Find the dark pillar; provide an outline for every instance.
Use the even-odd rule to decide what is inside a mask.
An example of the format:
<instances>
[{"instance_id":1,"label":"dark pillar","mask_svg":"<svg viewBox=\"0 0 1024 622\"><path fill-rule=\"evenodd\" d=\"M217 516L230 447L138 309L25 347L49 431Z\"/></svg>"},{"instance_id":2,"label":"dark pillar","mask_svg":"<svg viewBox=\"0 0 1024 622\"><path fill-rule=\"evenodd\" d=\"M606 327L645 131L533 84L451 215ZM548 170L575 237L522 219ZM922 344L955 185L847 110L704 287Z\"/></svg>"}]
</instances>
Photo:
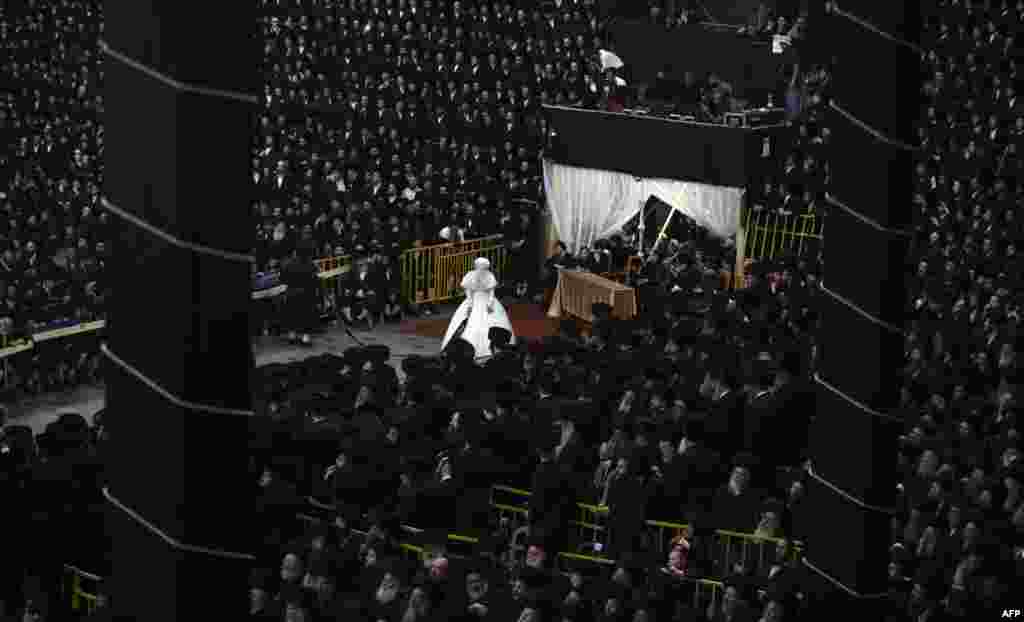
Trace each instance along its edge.
<instances>
[{"instance_id":1,"label":"dark pillar","mask_svg":"<svg viewBox=\"0 0 1024 622\"><path fill-rule=\"evenodd\" d=\"M182 92L116 57L117 52L185 84L251 94L259 91L255 5L243 3L202 3L195 0L106 1L104 40L114 52L105 54L105 195L112 204L181 240L242 254L251 253L249 162L251 104L225 98ZM181 249L111 213L112 287L107 345L112 353L181 400L247 412L251 407L249 378L254 363L248 334L251 265ZM179 406L109 360L107 364L107 422L110 432L109 493L178 543L247 554L258 544L249 532L254 483L247 470L247 415L205 413ZM111 501L108 505L108 529L113 539L111 593L117 619L160 621L241 619L246 613L248 561L178 550Z\"/></svg>"},{"instance_id":2,"label":"dark pillar","mask_svg":"<svg viewBox=\"0 0 1024 622\"><path fill-rule=\"evenodd\" d=\"M889 416L898 400L898 369L902 360L905 262L911 213L912 152L896 143L912 144L918 111L920 82L918 54L912 49L889 40L846 17L833 14L812 26L827 44L823 50L835 60L831 97L847 113L830 110L832 181L827 240L824 247L826 288L836 295L824 294L821 378L835 389L818 384L817 421L810 435L814 476L808 477L808 523L806 560L812 568L812 598L832 612L858 610L876 620L871 610L880 600L857 597L885 593L891 515L883 510L896 505L896 456L901 424ZM901 39L915 43L920 24L918 0L886 2L846 0L840 8Z\"/></svg>"}]
</instances>

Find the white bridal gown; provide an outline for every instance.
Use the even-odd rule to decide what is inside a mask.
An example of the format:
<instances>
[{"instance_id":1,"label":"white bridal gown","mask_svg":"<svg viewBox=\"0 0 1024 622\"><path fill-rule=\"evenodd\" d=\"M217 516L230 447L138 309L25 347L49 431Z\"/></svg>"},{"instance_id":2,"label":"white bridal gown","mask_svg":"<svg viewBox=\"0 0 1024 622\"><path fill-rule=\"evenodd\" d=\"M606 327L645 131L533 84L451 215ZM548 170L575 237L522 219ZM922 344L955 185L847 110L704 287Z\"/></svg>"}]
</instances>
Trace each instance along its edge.
<instances>
[{"instance_id":1,"label":"white bridal gown","mask_svg":"<svg viewBox=\"0 0 1024 622\"><path fill-rule=\"evenodd\" d=\"M451 319L442 344L442 352L448 344L463 321L469 316L465 328L460 337L474 346L477 358L492 355L490 346L489 329L496 326L504 328L513 333L512 343L515 343L515 337L509 317L503 305L493 296L498 282L490 270L473 270L464 276L461 285L466 292L466 298L458 308ZM488 311L488 304L493 304L493 312Z\"/></svg>"}]
</instances>

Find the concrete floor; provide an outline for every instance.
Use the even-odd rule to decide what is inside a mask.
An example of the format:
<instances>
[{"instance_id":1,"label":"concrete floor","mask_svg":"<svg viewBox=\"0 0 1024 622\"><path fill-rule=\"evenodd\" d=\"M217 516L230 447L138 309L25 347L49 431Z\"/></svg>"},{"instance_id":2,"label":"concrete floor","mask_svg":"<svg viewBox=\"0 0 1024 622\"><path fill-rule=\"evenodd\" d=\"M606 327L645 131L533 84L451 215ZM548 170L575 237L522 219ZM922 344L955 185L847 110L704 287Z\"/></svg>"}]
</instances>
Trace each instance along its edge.
<instances>
[{"instance_id":1,"label":"concrete floor","mask_svg":"<svg viewBox=\"0 0 1024 622\"><path fill-rule=\"evenodd\" d=\"M43 432L46 425L63 413L76 411L91 422L92 416L104 406L105 398L104 387L100 386L84 386L61 393L43 395L26 401L9 409L8 424L29 425L36 434ZM405 377L400 367L402 359L412 354L428 356L439 353L441 337L419 335L409 330L410 319L402 324L383 324L376 326L372 332L367 330L365 325L351 329L354 335L365 344L383 344L390 348L392 356L391 361L401 378ZM313 347L290 346L282 338L260 337L253 340L257 366L273 363L286 363L325 353L341 353L349 347L359 345L340 327L327 328L327 333L315 336ZM446 305L437 307L437 313L429 319L435 321L448 318L455 312L456 305Z\"/></svg>"}]
</instances>

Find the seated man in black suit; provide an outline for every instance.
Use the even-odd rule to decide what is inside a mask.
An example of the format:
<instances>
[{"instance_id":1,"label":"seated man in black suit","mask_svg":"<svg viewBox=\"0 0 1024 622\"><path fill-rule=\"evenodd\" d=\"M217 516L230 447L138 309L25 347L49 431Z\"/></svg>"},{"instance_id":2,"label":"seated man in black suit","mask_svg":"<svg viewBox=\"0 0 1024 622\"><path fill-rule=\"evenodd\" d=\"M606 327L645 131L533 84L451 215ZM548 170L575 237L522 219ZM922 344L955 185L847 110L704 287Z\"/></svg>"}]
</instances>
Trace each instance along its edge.
<instances>
[{"instance_id":1,"label":"seated man in black suit","mask_svg":"<svg viewBox=\"0 0 1024 622\"><path fill-rule=\"evenodd\" d=\"M575 267L576 263L564 242L558 241L556 244L555 254L548 258L544 263L541 275L542 286L544 293L543 303L545 310L549 305L558 282L559 274L558 272L559 268L570 268Z\"/></svg>"},{"instance_id":2,"label":"seated man in black suit","mask_svg":"<svg viewBox=\"0 0 1024 622\"><path fill-rule=\"evenodd\" d=\"M376 280L371 273L368 260L364 257L357 261L355 269L350 272L344 283L340 306L343 319L350 324L365 321L371 330L374 325L374 312L377 302Z\"/></svg>"}]
</instances>

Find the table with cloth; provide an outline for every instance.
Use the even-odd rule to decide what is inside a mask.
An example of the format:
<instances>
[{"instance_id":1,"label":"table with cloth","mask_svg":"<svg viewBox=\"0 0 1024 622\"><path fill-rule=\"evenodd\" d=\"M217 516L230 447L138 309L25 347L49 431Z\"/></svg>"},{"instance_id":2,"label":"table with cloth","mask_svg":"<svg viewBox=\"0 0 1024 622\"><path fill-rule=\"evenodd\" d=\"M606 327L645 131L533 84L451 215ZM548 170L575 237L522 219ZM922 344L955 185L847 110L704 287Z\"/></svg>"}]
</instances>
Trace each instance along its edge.
<instances>
[{"instance_id":1,"label":"table with cloth","mask_svg":"<svg viewBox=\"0 0 1024 622\"><path fill-rule=\"evenodd\" d=\"M557 285L548 310L548 316L554 318L561 317L565 312L589 322L594 320L591 308L594 303L606 303L612 308L611 316L617 319L631 319L636 315L637 309L635 289L592 273L570 269L560 269Z\"/></svg>"}]
</instances>

